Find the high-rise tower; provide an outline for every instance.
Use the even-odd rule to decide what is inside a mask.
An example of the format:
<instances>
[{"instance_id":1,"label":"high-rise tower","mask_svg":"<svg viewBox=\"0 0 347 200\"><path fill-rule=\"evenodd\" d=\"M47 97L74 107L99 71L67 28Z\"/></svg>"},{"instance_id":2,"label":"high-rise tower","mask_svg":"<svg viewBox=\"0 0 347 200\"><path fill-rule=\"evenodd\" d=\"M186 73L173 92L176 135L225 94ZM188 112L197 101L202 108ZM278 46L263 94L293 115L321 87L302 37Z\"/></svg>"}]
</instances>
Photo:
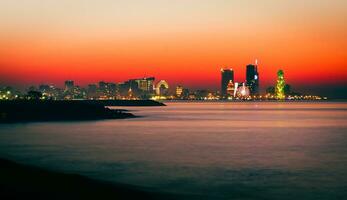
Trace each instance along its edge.
<instances>
[{"instance_id":1,"label":"high-rise tower","mask_svg":"<svg viewBox=\"0 0 347 200\"><path fill-rule=\"evenodd\" d=\"M259 94L259 78L258 67L258 63L256 59L256 63L254 65L252 64L247 65L246 68L246 78L247 86L249 87L251 95Z\"/></svg>"},{"instance_id":2,"label":"high-rise tower","mask_svg":"<svg viewBox=\"0 0 347 200\"><path fill-rule=\"evenodd\" d=\"M221 97L223 98L227 98L227 88L230 81L234 82L234 71L231 69L221 69Z\"/></svg>"}]
</instances>

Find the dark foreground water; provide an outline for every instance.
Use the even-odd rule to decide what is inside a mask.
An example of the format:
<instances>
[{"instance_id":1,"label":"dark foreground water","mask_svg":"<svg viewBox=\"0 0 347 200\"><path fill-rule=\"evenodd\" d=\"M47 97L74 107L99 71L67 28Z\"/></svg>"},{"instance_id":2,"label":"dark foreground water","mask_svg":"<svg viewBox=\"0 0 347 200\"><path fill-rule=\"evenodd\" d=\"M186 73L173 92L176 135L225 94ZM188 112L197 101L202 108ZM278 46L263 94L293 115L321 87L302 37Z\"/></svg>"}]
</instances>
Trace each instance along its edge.
<instances>
[{"instance_id":1,"label":"dark foreground water","mask_svg":"<svg viewBox=\"0 0 347 200\"><path fill-rule=\"evenodd\" d=\"M129 108L134 113L144 117L135 119L83 122L35 123L0 125L0 157L57 171L82 174L93 178L145 187L150 190L203 197L209 199L347 199L347 103L326 103L168 103L168 107Z\"/></svg>"}]
</instances>

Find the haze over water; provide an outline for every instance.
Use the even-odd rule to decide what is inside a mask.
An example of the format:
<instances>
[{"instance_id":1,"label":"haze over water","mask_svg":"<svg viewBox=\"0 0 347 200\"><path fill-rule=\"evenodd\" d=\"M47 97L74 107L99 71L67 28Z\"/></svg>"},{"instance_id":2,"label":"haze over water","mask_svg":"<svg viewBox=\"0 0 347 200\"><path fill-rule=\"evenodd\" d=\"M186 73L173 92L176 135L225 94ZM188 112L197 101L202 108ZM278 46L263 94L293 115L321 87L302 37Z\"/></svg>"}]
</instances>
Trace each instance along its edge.
<instances>
[{"instance_id":1,"label":"haze over water","mask_svg":"<svg viewBox=\"0 0 347 200\"><path fill-rule=\"evenodd\" d=\"M342 199L347 197L347 132L347 103L317 102L281 103L273 102L227 103L184 103L167 103L167 107L136 107L128 108L132 113L144 117L122 120L108 120L83 122L32 123L0 125L0 156L22 163L34 165L53 170L86 175L93 178L143 187L151 191L187 195L187 200L202 195L207 199Z\"/></svg>"}]
</instances>

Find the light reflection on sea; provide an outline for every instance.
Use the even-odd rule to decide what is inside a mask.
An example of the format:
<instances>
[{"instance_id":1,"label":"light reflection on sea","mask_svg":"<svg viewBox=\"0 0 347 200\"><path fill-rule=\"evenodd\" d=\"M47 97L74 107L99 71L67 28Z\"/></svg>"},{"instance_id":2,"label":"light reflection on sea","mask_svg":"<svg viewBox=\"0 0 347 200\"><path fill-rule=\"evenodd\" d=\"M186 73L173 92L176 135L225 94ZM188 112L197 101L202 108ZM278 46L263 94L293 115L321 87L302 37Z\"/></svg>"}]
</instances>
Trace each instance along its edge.
<instances>
[{"instance_id":1,"label":"light reflection on sea","mask_svg":"<svg viewBox=\"0 0 347 200\"><path fill-rule=\"evenodd\" d=\"M123 120L106 120L85 122L35 123L0 125L0 155L19 162L70 173L77 173L99 179L145 187L150 190L193 195L202 195L208 199L337 199L347 196L347 130L347 103L309 103L305 102L291 103L258 102L246 103L172 103L165 107L128 107L133 113L143 117Z\"/></svg>"}]
</instances>

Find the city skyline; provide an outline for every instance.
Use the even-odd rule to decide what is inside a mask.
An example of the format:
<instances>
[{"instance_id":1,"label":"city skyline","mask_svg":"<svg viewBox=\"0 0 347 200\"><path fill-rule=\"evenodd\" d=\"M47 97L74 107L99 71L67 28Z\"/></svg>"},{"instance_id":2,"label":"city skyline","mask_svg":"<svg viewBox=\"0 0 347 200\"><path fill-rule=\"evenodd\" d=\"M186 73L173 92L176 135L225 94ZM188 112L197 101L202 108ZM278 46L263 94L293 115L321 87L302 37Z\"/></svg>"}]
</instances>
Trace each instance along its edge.
<instances>
[{"instance_id":1,"label":"city skyline","mask_svg":"<svg viewBox=\"0 0 347 200\"><path fill-rule=\"evenodd\" d=\"M118 82L136 77L160 77L174 85L182 85L196 89L203 88L216 90L221 87L219 77L214 72L221 68L234 68L236 82L244 82L246 78L244 71L245 66L253 63L255 59L259 59L261 79L260 91L264 91L267 87L275 84L277 69L283 69L286 73L288 82L300 92L320 92L324 95L333 96L346 96L347 74L347 52L345 51L347 30L344 21L347 17L345 10L347 2L342 0L307 0L299 1L269 0L261 1L198 1L194 0L184 1L110 1L106 0L100 1L44 1L32 0L24 2L4 0L0 2L0 27L3 31L0 37L0 84L21 87L46 83L61 86L63 81L71 79L85 86L91 82L102 80L109 82Z\"/></svg>"},{"instance_id":2,"label":"city skyline","mask_svg":"<svg viewBox=\"0 0 347 200\"><path fill-rule=\"evenodd\" d=\"M301 93L294 89L290 84L286 83L285 78L284 71L280 69L277 73L276 85L268 87L265 92L259 92L260 80L260 75L258 71L258 62L256 59L255 64L250 64L246 66L246 82L239 82L235 81L234 70L229 68L222 68L220 79L220 90L210 90L205 88L195 89L184 87L180 84L173 87L172 88L166 80L160 79L156 80L156 77L145 77L125 80L119 83L100 81L97 84L89 82L87 86L76 85L74 80L64 80L64 87L58 87L55 85L43 84L27 87L24 94L16 88L10 86L0 87L0 100L36 99L47 100L142 100L210 100L238 100L245 100L249 101L254 100L295 100L328 100L327 96L318 95L307 93Z\"/></svg>"}]
</instances>

